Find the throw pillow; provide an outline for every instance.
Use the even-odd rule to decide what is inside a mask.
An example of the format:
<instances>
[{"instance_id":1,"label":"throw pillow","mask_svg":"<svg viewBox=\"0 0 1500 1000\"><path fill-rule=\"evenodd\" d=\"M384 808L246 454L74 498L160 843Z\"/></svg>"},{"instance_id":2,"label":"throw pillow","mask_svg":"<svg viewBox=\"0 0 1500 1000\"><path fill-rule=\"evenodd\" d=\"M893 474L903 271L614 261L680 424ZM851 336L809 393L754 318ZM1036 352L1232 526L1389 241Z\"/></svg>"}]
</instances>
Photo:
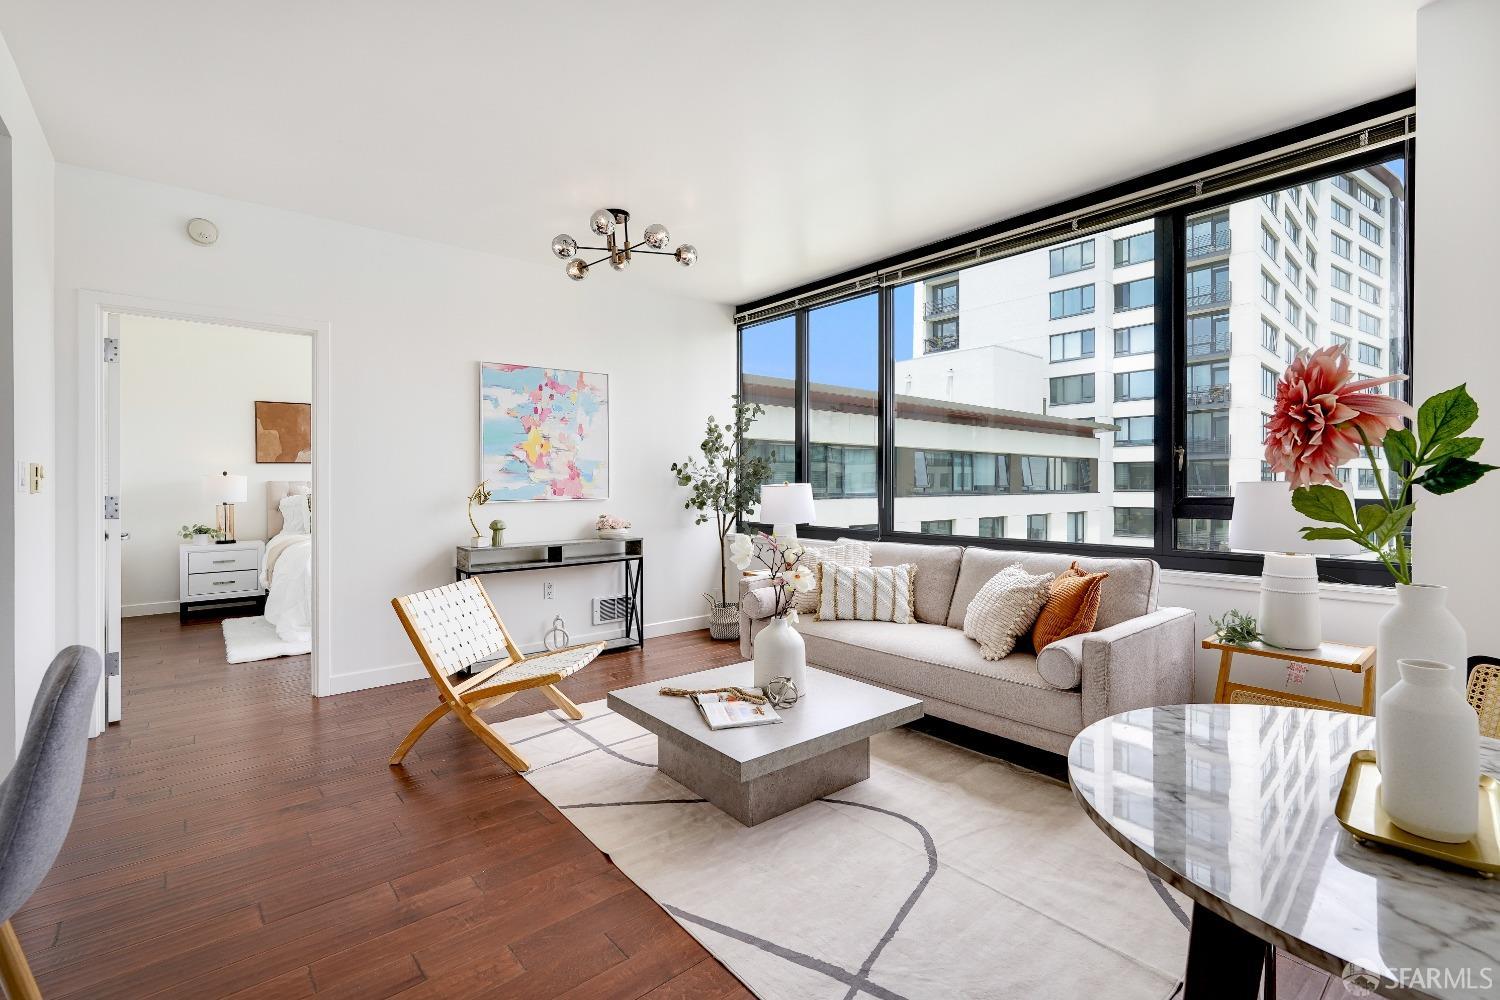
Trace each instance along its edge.
<instances>
[{"instance_id":1,"label":"throw pillow","mask_svg":"<svg viewBox=\"0 0 1500 1000\"><path fill-rule=\"evenodd\" d=\"M826 561L819 564L821 602L816 617L822 621L841 620L879 621L906 624L914 622L914 591L915 567L905 564L894 566L868 567L849 567Z\"/></svg>"},{"instance_id":2,"label":"throw pillow","mask_svg":"<svg viewBox=\"0 0 1500 1000\"><path fill-rule=\"evenodd\" d=\"M1048 598L1054 574L1028 574L1017 564L1001 571L984 584L966 609L963 627L964 634L978 643L984 660L1001 660L1012 652L1018 639L1029 632Z\"/></svg>"},{"instance_id":3,"label":"throw pillow","mask_svg":"<svg viewBox=\"0 0 1500 1000\"><path fill-rule=\"evenodd\" d=\"M816 572L818 566L826 562L856 568L870 567L871 553L869 544L860 540L840 539L837 544L807 549L802 562ZM814 614L818 612L821 604L820 586L810 591L796 594L792 606L801 614Z\"/></svg>"},{"instance_id":4,"label":"throw pillow","mask_svg":"<svg viewBox=\"0 0 1500 1000\"><path fill-rule=\"evenodd\" d=\"M1098 614L1103 581L1108 577L1108 573L1086 573L1074 562L1070 569L1058 575L1051 584L1049 596L1032 630L1033 648L1038 652L1058 639L1093 630Z\"/></svg>"}]
</instances>

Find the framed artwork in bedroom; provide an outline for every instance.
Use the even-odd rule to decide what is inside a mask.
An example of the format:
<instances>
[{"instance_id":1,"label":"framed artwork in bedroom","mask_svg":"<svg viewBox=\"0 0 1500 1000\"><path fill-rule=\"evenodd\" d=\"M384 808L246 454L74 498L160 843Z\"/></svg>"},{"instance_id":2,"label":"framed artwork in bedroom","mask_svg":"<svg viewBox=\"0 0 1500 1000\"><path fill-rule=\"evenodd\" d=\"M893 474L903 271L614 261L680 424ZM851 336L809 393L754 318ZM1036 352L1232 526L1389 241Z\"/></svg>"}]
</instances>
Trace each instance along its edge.
<instances>
[{"instance_id":1,"label":"framed artwork in bedroom","mask_svg":"<svg viewBox=\"0 0 1500 1000\"><path fill-rule=\"evenodd\" d=\"M312 462L312 430L311 423L312 409L310 403L267 401L255 401L255 452L257 464L303 464Z\"/></svg>"},{"instance_id":2,"label":"framed artwork in bedroom","mask_svg":"<svg viewBox=\"0 0 1500 1000\"><path fill-rule=\"evenodd\" d=\"M602 373L510 363L480 362L480 478L487 481L494 501L562 500L566 499L601 500L609 497L609 375Z\"/></svg>"}]
</instances>

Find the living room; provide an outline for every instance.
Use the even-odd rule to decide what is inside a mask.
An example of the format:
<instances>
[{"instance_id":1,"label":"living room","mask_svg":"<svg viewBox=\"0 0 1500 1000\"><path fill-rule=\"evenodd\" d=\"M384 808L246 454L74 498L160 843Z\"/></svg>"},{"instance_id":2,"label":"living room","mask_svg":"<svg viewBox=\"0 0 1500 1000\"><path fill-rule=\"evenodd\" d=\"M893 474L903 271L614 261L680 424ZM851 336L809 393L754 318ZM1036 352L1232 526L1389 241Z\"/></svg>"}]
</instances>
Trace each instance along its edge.
<instances>
[{"instance_id":1,"label":"living room","mask_svg":"<svg viewBox=\"0 0 1500 1000\"><path fill-rule=\"evenodd\" d=\"M906 5L563 9L553 5L212 9L171 0L65 6L23 0L0 12L7 319L0 397L16 488L2 494L0 747L6 779L0 862L0 980L9 996L1210 996L1484 996L1500 963L1496 851L1500 628L1480 568L1496 561L1498 348L1475 329L1500 211L1485 193L1500 144L1492 112L1500 8L1481 0L1239 5L1056 3ZM312 354L309 443L297 449L306 531L288 529L269 486L170 497L203 537L144 537L125 493L110 407L124 320L298 333ZM190 603L228 585L275 593L269 565L225 566L236 504L242 548L306 538L311 645L234 663L233 631L266 618L256 605L185 619ZM121 551L181 546L182 604L154 593L148 615L120 612ZM207 386L224 360L207 341L177 360Z\"/></svg>"}]
</instances>

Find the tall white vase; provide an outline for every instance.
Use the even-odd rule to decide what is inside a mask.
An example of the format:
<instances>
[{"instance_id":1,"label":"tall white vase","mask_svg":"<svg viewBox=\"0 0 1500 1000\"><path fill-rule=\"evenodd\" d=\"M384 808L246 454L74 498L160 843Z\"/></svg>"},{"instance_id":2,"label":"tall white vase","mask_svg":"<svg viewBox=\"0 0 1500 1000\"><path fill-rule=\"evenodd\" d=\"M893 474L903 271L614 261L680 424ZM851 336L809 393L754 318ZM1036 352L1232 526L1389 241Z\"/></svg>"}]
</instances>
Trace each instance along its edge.
<instances>
[{"instance_id":1,"label":"tall white vase","mask_svg":"<svg viewBox=\"0 0 1500 1000\"><path fill-rule=\"evenodd\" d=\"M807 675L804 639L785 617L776 617L754 637L754 684L761 688L777 677L790 677L802 697L807 695Z\"/></svg>"},{"instance_id":2,"label":"tall white vase","mask_svg":"<svg viewBox=\"0 0 1500 1000\"><path fill-rule=\"evenodd\" d=\"M1478 825L1479 733L1477 714L1453 684L1453 674L1462 675L1463 669L1448 663L1418 659L1404 659L1399 662L1400 679L1380 698L1378 710L1384 757L1376 757L1381 776L1381 801L1390 819L1404 829L1426 839L1460 844L1475 835Z\"/></svg>"},{"instance_id":3,"label":"tall white vase","mask_svg":"<svg viewBox=\"0 0 1500 1000\"><path fill-rule=\"evenodd\" d=\"M1390 756L1385 745L1379 707L1380 700L1396 683L1400 676L1398 662L1404 659L1425 659L1450 664L1456 668L1448 680L1462 696L1465 684L1465 667L1467 660L1467 635L1458 620L1446 607L1447 587L1419 584L1410 585L1396 584L1397 603L1380 621L1377 634L1376 686L1377 692L1377 764L1383 773Z\"/></svg>"}]
</instances>

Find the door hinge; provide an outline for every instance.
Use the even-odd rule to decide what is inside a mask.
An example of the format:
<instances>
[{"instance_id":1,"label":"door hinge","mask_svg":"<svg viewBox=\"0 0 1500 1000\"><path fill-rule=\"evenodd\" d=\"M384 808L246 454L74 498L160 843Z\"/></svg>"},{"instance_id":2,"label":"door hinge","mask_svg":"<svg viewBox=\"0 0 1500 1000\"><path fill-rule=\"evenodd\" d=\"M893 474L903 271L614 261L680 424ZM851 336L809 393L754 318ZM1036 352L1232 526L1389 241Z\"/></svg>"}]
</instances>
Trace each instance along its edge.
<instances>
[{"instance_id":1,"label":"door hinge","mask_svg":"<svg viewBox=\"0 0 1500 1000\"><path fill-rule=\"evenodd\" d=\"M110 652L105 655L104 662L106 676L118 676L120 673L120 652Z\"/></svg>"},{"instance_id":2,"label":"door hinge","mask_svg":"<svg viewBox=\"0 0 1500 1000\"><path fill-rule=\"evenodd\" d=\"M103 338L103 362L110 363L118 362L120 354L120 342L119 338Z\"/></svg>"},{"instance_id":3,"label":"door hinge","mask_svg":"<svg viewBox=\"0 0 1500 1000\"><path fill-rule=\"evenodd\" d=\"M105 496L103 506L103 517L107 520L118 520L120 515L119 512L119 496Z\"/></svg>"}]
</instances>

